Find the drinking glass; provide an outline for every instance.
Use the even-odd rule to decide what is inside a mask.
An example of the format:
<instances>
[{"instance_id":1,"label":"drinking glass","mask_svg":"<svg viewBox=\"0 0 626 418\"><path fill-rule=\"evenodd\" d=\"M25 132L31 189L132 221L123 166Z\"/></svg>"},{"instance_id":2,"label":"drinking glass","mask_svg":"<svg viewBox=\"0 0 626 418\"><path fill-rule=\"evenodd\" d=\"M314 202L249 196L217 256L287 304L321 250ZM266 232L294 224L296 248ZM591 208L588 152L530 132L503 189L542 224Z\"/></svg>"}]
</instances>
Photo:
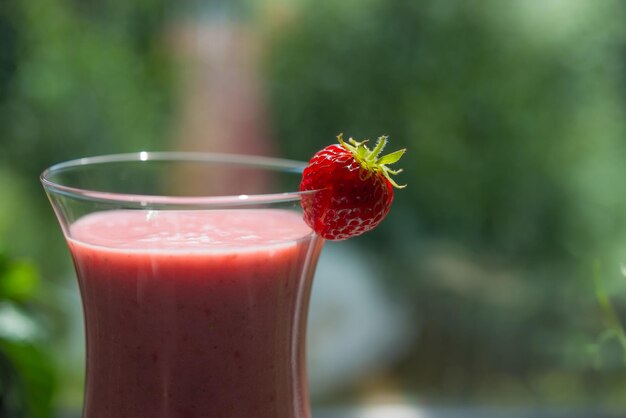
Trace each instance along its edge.
<instances>
[{"instance_id":1,"label":"drinking glass","mask_svg":"<svg viewBox=\"0 0 626 418\"><path fill-rule=\"evenodd\" d=\"M323 242L303 221L300 201L316 192L297 192L303 163L260 157L190 153L155 153L141 152L79 159L51 166L40 177L63 231L74 262L82 300L86 335L86 378L83 418L306 418L310 416L306 375L305 340L308 304L313 274Z\"/></svg>"}]
</instances>

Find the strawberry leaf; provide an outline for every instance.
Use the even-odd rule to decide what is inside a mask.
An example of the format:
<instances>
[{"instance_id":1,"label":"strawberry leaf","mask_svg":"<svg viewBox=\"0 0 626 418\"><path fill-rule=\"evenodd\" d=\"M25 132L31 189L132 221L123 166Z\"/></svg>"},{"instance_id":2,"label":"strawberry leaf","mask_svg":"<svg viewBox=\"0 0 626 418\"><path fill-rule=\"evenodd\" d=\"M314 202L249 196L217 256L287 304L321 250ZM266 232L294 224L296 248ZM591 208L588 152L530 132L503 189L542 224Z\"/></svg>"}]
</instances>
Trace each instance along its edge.
<instances>
[{"instance_id":1,"label":"strawberry leaf","mask_svg":"<svg viewBox=\"0 0 626 418\"><path fill-rule=\"evenodd\" d=\"M375 148L369 154L373 157L374 161L382 151L387 143L387 138L386 136L383 136L379 137L376 143Z\"/></svg>"},{"instance_id":2,"label":"strawberry leaf","mask_svg":"<svg viewBox=\"0 0 626 418\"><path fill-rule=\"evenodd\" d=\"M400 160L400 159L406 151L406 149L403 149L396 151L386 155L378 159L377 163L381 165L386 165L395 163Z\"/></svg>"}]
</instances>

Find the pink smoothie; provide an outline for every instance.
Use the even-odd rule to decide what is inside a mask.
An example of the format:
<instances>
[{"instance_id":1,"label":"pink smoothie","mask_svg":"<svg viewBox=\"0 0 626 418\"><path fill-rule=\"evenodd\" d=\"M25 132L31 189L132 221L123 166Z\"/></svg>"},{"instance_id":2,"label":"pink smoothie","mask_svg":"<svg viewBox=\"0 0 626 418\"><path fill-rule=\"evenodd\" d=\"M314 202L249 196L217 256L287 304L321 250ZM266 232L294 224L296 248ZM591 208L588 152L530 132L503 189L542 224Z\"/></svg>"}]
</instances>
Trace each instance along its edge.
<instances>
[{"instance_id":1,"label":"pink smoothie","mask_svg":"<svg viewBox=\"0 0 626 418\"><path fill-rule=\"evenodd\" d=\"M300 215L283 210L230 210L226 211L117 211L101 212L83 217L70 227L68 241L78 273L87 329L87 375L84 418L309 418L304 353L306 315L312 274L322 244L304 223Z\"/></svg>"}]
</instances>

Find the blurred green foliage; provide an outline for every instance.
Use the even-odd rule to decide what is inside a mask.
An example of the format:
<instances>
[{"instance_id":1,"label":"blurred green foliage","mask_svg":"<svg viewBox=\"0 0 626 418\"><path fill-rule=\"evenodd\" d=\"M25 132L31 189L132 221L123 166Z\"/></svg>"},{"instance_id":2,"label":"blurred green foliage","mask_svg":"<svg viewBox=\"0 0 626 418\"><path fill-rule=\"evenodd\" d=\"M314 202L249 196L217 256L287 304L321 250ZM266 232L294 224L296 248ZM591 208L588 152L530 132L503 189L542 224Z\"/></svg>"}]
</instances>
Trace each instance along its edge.
<instances>
[{"instance_id":1,"label":"blurred green foliage","mask_svg":"<svg viewBox=\"0 0 626 418\"><path fill-rule=\"evenodd\" d=\"M154 31L160 29L164 11L154 2L133 2L132 6L124 2L73 2L66 0L38 0L31 2L7 1L2 6L8 37L8 58L3 70L1 110L3 129L1 143L4 163L34 177L49 163L83 156L87 153L98 153L114 151L136 151L138 147L158 144L168 119L169 90L163 88L170 76L166 58Z\"/></svg>"},{"instance_id":2,"label":"blurred green foliage","mask_svg":"<svg viewBox=\"0 0 626 418\"><path fill-rule=\"evenodd\" d=\"M623 365L619 362L599 370L589 351L604 326L593 288L593 260L601 259L608 267L605 280L619 307L626 303L626 287L620 269L626 235L626 166L623 161L626 150L625 87L626 7L617 1L481 2L379 0L338 2L324 0L307 3L295 23L278 34L267 62L275 130L283 140L284 153L293 159L312 154L340 132L361 139L388 133L395 148L408 147L399 181L409 185L397 193L393 213L379 229L361 238L395 273L383 279L414 304L415 320L421 330L412 351L396 370L403 386L415 388L423 396L506 402L529 398L538 403L587 402L625 403L611 394L626 389Z\"/></svg>"},{"instance_id":3,"label":"blurred green foliage","mask_svg":"<svg viewBox=\"0 0 626 418\"><path fill-rule=\"evenodd\" d=\"M12 259L0 251L0 416L15 418L48 418L53 416L53 396L56 386L56 373L50 353L46 346L42 321L38 320L38 316L42 311L37 301L41 288L40 277L34 265L30 262Z\"/></svg>"},{"instance_id":4,"label":"blurred green foliage","mask_svg":"<svg viewBox=\"0 0 626 418\"><path fill-rule=\"evenodd\" d=\"M0 3L0 166L0 184L4 193L0 210L0 242L10 240L12 246L19 254L32 254L42 263L43 270L58 273L67 269L67 259L64 245L37 179L42 169L54 163L87 155L148 149L155 150L163 148L171 100L170 85L171 69L160 35L165 17L165 2L145 1L131 2L75 2L68 0L39 0L26 2L13 0ZM50 237L51 241L37 239L41 236Z\"/></svg>"},{"instance_id":5,"label":"blurred green foliage","mask_svg":"<svg viewBox=\"0 0 626 418\"><path fill-rule=\"evenodd\" d=\"M569 254L573 245L583 250L607 241L606 226L618 213L584 212L584 205L616 201L621 185L624 122L617 109L623 108L622 53L624 42L621 23L625 12L616 2L573 2L577 5L548 8L532 2L441 2L369 1L366 7L325 1L310 4L288 37L281 34L270 60L275 125L290 156L310 155L340 132L360 138L388 133L396 146L409 148L404 164L410 187L398 196L410 209L422 233L448 236L511 256L549 260ZM553 20L546 18L530 23L538 15L552 13ZM566 34L561 33L568 24L574 27Z\"/></svg>"}]
</instances>

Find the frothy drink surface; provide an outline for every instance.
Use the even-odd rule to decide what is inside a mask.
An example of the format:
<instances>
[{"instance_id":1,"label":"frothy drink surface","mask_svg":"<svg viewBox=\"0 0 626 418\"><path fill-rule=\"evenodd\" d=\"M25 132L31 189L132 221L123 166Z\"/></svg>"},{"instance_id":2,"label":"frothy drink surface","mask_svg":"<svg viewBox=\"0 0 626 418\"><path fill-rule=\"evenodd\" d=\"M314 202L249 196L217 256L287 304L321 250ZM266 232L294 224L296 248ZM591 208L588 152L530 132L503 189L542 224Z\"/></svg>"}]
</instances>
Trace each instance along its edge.
<instances>
[{"instance_id":1,"label":"frothy drink surface","mask_svg":"<svg viewBox=\"0 0 626 418\"><path fill-rule=\"evenodd\" d=\"M311 277L321 246L298 214L280 210L246 210L220 211L112 211L95 213L80 219L70 227L68 241L78 273L87 330L87 381L84 418L233 418L238 417L273 418L303 418L309 416L304 363L304 338Z\"/></svg>"}]
</instances>

